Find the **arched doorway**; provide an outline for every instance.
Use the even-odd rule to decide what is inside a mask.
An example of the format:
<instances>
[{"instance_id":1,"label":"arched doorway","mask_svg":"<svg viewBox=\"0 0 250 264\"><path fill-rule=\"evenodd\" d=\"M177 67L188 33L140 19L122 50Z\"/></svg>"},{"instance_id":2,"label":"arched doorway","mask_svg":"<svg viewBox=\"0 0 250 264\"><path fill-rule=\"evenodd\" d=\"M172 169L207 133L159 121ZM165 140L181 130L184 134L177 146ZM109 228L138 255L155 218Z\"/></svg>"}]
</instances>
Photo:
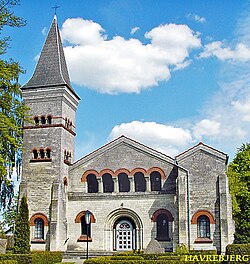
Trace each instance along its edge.
<instances>
[{"instance_id":1,"label":"arched doorway","mask_svg":"<svg viewBox=\"0 0 250 264\"><path fill-rule=\"evenodd\" d=\"M121 217L115 222L113 232L114 230L114 249L118 251L127 251L135 249L136 241L136 228L135 224L131 218L127 217Z\"/></svg>"}]
</instances>

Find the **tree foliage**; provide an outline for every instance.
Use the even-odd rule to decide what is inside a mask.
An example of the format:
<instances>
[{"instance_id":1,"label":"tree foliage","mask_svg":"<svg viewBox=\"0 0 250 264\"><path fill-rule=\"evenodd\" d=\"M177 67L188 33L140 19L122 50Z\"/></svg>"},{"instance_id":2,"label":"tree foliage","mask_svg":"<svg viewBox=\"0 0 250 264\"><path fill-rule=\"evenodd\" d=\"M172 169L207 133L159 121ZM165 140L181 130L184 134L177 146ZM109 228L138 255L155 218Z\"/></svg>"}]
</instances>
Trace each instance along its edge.
<instances>
[{"instance_id":1,"label":"tree foliage","mask_svg":"<svg viewBox=\"0 0 250 264\"><path fill-rule=\"evenodd\" d=\"M13 171L13 167L17 167L17 174L19 174L20 162L20 151L22 143L22 127L25 110L24 104L22 103L21 96L20 86L18 82L18 77L23 71L18 63L11 59L7 60L0 58L0 208L6 208L6 206L10 204L13 196L13 184L10 179ZM22 18L15 16L12 10L14 6L18 5L18 0L0 0L0 55L6 54L6 49L8 46L9 37L3 36L4 27L18 27L22 26L26 23Z\"/></svg>"},{"instance_id":2,"label":"tree foliage","mask_svg":"<svg viewBox=\"0 0 250 264\"><path fill-rule=\"evenodd\" d=\"M30 252L30 233L29 218L29 214L26 196L22 196L21 202L18 213L16 219L14 237L14 253L17 254L26 254Z\"/></svg>"},{"instance_id":3,"label":"tree foliage","mask_svg":"<svg viewBox=\"0 0 250 264\"><path fill-rule=\"evenodd\" d=\"M246 243L250 243L250 144L243 144L237 153L234 159L230 164L228 170L228 176L229 180L230 192L232 196L233 208L233 216L235 223L235 240L234 242L239 244Z\"/></svg>"}]
</instances>

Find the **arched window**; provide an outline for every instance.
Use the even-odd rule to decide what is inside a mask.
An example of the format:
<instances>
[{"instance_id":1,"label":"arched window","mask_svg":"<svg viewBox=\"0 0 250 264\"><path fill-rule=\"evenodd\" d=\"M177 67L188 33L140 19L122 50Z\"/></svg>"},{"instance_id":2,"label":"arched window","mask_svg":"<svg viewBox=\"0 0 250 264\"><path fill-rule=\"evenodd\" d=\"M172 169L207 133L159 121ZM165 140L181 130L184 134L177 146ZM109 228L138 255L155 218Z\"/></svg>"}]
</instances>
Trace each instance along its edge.
<instances>
[{"instance_id":1,"label":"arched window","mask_svg":"<svg viewBox=\"0 0 250 264\"><path fill-rule=\"evenodd\" d=\"M43 159L45 158L45 154L44 149L40 149L40 158Z\"/></svg>"},{"instance_id":2,"label":"arched window","mask_svg":"<svg viewBox=\"0 0 250 264\"><path fill-rule=\"evenodd\" d=\"M34 222L35 226L35 230L34 237L36 239L44 239L44 223L43 219L39 218L36 218Z\"/></svg>"},{"instance_id":3,"label":"arched window","mask_svg":"<svg viewBox=\"0 0 250 264\"><path fill-rule=\"evenodd\" d=\"M41 116L41 122L42 124L46 124L46 120L45 116Z\"/></svg>"},{"instance_id":4,"label":"arched window","mask_svg":"<svg viewBox=\"0 0 250 264\"><path fill-rule=\"evenodd\" d=\"M51 157L51 150L50 149L46 149L46 156L49 160Z\"/></svg>"},{"instance_id":5,"label":"arched window","mask_svg":"<svg viewBox=\"0 0 250 264\"><path fill-rule=\"evenodd\" d=\"M35 125L39 125L39 118L38 117L34 117Z\"/></svg>"},{"instance_id":6,"label":"arched window","mask_svg":"<svg viewBox=\"0 0 250 264\"><path fill-rule=\"evenodd\" d=\"M95 175L93 174L89 174L87 177L88 193L97 193L98 191L98 183Z\"/></svg>"},{"instance_id":7,"label":"arched window","mask_svg":"<svg viewBox=\"0 0 250 264\"><path fill-rule=\"evenodd\" d=\"M103 183L103 189L104 193L110 193L114 192L114 183L112 177L109 173L105 173L102 177Z\"/></svg>"},{"instance_id":8,"label":"arched window","mask_svg":"<svg viewBox=\"0 0 250 264\"><path fill-rule=\"evenodd\" d=\"M169 235L169 225L168 216L165 214L159 214L157 217L156 221L157 223L157 235L156 239L159 241L168 241L170 240Z\"/></svg>"},{"instance_id":9,"label":"arched window","mask_svg":"<svg viewBox=\"0 0 250 264\"><path fill-rule=\"evenodd\" d=\"M198 217L197 222L197 233L199 238L210 238L210 222L208 217L204 215L202 215Z\"/></svg>"},{"instance_id":10,"label":"arched window","mask_svg":"<svg viewBox=\"0 0 250 264\"><path fill-rule=\"evenodd\" d=\"M130 190L130 183L128 177L129 176L125 173L122 173L118 174L119 190L119 192L129 192Z\"/></svg>"},{"instance_id":11,"label":"arched window","mask_svg":"<svg viewBox=\"0 0 250 264\"><path fill-rule=\"evenodd\" d=\"M47 116L47 120L48 124L51 124L52 122L52 116Z\"/></svg>"},{"instance_id":12,"label":"arched window","mask_svg":"<svg viewBox=\"0 0 250 264\"><path fill-rule=\"evenodd\" d=\"M146 181L143 173L141 172L136 172L134 175L135 187L135 191L138 192L145 192L146 190Z\"/></svg>"},{"instance_id":13,"label":"arched window","mask_svg":"<svg viewBox=\"0 0 250 264\"><path fill-rule=\"evenodd\" d=\"M36 149L34 149L33 152L33 159L38 159L38 153Z\"/></svg>"},{"instance_id":14,"label":"arched window","mask_svg":"<svg viewBox=\"0 0 250 264\"><path fill-rule=\"evenodd\" d=\"M159 172L155 171L154 171L150 174L151 190L152 191L160 191L161 189L161 176Z\"/></svg>"},{"instance_id":15,"label":"arched window","mask_svg":"<svg viewBox=\"0 0 250 264\"><path fill-rule=\"evenodd\" d=\"M81 218L81 235L87 236L87 232L88 232L88 237L91 237L91 222L90 220L89 227L88 227L87 226L85 218L85 216L84 214ZM89 229L87 231L87 228Z\"/></svg>"}]
</instances>

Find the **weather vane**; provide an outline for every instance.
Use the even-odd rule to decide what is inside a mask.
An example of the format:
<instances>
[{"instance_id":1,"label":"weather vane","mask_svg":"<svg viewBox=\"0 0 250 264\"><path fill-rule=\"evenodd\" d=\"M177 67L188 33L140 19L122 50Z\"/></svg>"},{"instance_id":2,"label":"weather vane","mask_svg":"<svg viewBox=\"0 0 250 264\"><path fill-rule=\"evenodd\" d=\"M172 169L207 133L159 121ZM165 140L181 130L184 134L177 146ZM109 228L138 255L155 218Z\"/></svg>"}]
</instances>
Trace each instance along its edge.
<instances>
[{"instance_id":1,"label":"weather vane","mask_svg":"<svg viewBox=\"0 0 250 264\"><path fill-rule=\"evenodd\" d=\"M51 8L55 9L55 16L57 12L57 9L61 6L56 5L58 4L56 2L55 6L54 6Z\"/></svg>"}]
</instances>

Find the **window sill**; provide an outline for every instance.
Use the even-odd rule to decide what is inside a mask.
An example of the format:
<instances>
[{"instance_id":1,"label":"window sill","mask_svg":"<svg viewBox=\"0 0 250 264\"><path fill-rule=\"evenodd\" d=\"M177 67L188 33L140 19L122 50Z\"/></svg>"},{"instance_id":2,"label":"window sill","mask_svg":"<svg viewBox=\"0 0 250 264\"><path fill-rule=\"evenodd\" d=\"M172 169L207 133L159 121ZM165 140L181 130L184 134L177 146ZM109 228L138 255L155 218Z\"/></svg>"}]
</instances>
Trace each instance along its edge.
<instances>
[{"instance_id":1,"label":"window sill","mask_svg":"<svg viewBox=\"0 0 250 264\"><path fill-rule=\"evenodd\" d=\"M50 162L53 160L50 158L42 158L38 159L31 159L30 161L31 163L36 162Z\"/></svg>"},{"instance_id":2,"label":"window sill","mask_svg":"<svg viewBox=\"0 0 250 264\"><path fill-rule=\"evenodd\" d=\"M31 242L31 244L44 244L47 242L43 239L32 239Z\"/></svg>"},{"instance_id":3,"label":"window sill","mask_svg":"<svg viewBox=\"0 0 250 264\"><path fill-rule=\"evenodd\" d=\"M166 241L167 242L171 241L171 238L156 238L157 241L161 242L165 242Z\"/></svg>"},{"instance_id":4,"label":"window sill","mask_svg":"<svg viewBox=\"0 0 250 264\"><path fill-rule=\"evenodd\" d=\"M88 240L86 235L82 235L78 238L77 242L92 242L92 238L90 237L88 237Z\"/></svg>"},{"instance_id":5,"label":"window sill","mask_svg":"<svg viewBox=\"0 0 250 264\"><path fill-rule=\"evenodd\" d=\"M209 238L197 238L194 243L212 243L213 241Z\"/></svg>"}]
</instances>

